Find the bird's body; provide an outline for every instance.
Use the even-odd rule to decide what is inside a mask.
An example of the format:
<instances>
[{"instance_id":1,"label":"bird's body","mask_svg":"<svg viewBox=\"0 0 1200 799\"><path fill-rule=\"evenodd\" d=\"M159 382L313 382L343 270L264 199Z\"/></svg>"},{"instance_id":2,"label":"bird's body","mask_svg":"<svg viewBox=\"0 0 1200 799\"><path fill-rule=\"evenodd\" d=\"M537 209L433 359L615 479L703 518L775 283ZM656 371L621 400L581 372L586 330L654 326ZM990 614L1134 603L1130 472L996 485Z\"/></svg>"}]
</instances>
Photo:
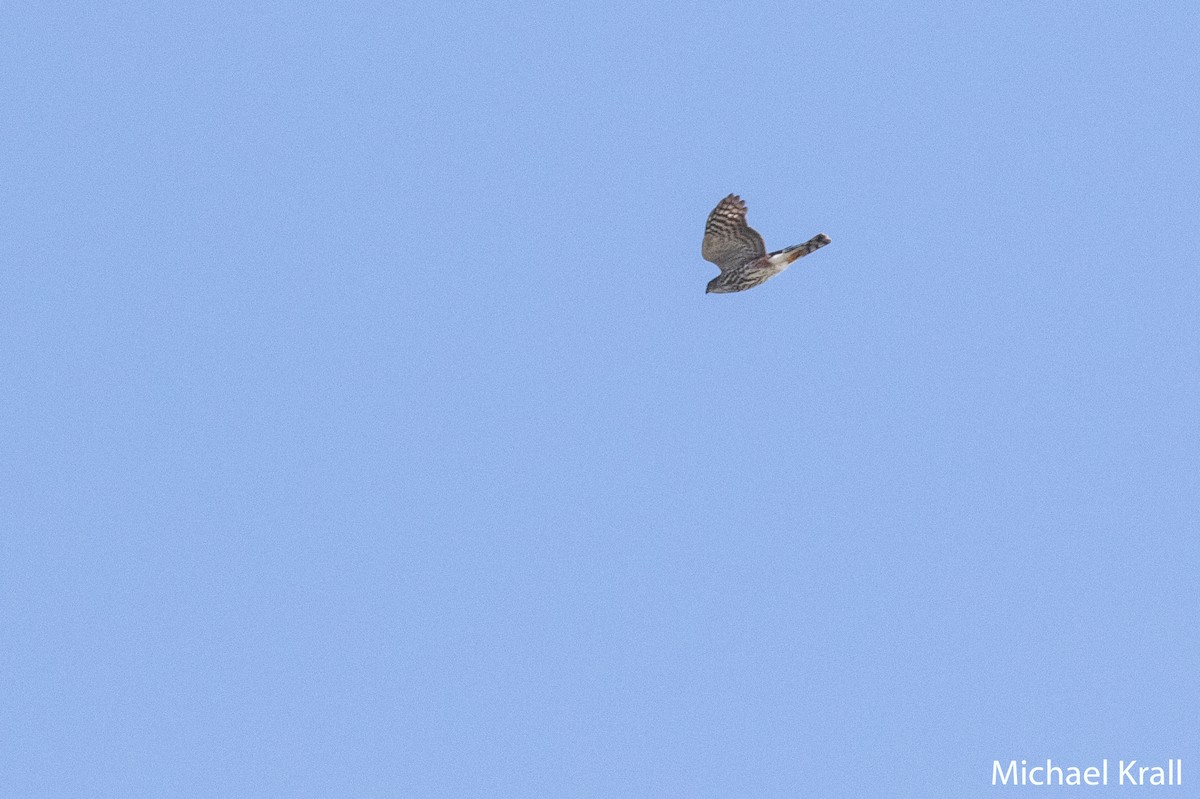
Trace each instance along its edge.
<instances>
[{"instance_id":1,"label":"bird's body","mask_svg":"<svg viewBox=\"0 0 1200 799\"><path fill-rule=\"evenodd\" d=\"M706 293L728 293L742 291L759 285L785 269L793 262L831 242L825 234L819 234L803 244L792 246L775 252L767 253L761 236L746 224L746 204L736 195L732 194L721 200L708 217L702 248L702 257L718 265L722 273L708 283Z\"/></svg>"}]
</instances>

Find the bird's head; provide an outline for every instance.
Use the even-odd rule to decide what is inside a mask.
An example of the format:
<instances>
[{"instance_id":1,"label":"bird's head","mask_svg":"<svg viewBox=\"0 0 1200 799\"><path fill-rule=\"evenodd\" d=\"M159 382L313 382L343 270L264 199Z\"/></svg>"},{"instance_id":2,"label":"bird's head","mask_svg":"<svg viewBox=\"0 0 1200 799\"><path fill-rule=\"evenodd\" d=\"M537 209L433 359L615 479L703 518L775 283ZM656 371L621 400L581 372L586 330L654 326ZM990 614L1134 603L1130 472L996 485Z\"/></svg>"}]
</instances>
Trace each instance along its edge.
<instances>
[{"instance_id":1,"label":"bird's head","mask_svg":"<svg viewBox=\"0 0 1200 799\"><path fill-rule=\"evenodd\" d=\"M730 290L727 284L722 280L722 276L715 277L707 285L706 290L706 294L711 293L728 293Z\"/></svg>"}]
</instances>

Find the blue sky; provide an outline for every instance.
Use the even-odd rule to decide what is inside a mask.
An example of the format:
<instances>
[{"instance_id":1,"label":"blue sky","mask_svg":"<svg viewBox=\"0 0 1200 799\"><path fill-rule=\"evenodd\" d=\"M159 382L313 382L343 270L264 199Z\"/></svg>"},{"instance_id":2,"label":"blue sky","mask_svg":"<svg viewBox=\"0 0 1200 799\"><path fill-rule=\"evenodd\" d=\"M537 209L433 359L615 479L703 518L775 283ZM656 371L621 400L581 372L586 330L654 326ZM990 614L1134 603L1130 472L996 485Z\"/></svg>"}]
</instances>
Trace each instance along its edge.
<instances>
[{"instance_id":1,"label":"blue sky","mask_svg":"<svg viewBox=\"0 0 1200 799\"><path fill-rule=\"evenodd\" d=\"M0 792L10 796L568 797L1059 796L1075 791L990 787L993 759L1071 764L1180 758L1200 780L1200 649L1198 233L1200 21L1192 4L740 3L120 4L7 4L0 14L2 397L0 655ZM706 213L733 191L772 250L827 232L834 243L752 292L705 296L714 268L698 255Z\"/></svg>"}]
</instances>

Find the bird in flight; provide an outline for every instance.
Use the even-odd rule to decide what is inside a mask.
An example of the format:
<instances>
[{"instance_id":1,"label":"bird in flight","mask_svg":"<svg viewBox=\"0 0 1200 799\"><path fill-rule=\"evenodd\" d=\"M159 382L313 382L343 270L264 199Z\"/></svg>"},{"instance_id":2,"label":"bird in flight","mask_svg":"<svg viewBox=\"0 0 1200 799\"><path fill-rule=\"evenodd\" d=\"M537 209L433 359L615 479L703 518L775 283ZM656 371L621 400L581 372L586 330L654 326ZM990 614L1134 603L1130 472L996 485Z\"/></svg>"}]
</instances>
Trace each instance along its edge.
<instances>
[{"instance_id":1,"label":"bird in flight","mask_svg":"<svg viewBox=\"0 0 1200 799\"><path fill-rule=\"evenodd\" d=\"M728 293L741 291L755 287L787 268L791 263L830 243L831 239L822 232L804 243L767 254L762 236L746 224L747 206L738 195L730 194L719 202L707 219L702 247L702 258L717 265L721 270L719 275L708 283L706 293Z\"/></svg>"}]
</instances>

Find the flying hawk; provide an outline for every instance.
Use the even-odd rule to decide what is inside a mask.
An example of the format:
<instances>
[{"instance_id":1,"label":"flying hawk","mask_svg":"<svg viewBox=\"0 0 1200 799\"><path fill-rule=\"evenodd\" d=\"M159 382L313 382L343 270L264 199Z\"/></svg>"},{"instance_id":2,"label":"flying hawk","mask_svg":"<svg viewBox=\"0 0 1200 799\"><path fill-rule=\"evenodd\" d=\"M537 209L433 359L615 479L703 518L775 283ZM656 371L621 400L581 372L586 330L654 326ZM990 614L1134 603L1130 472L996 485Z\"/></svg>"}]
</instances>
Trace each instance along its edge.
<instances>
[{"instance_id":1,"label":"flying hawk","mask_svg":"<svg viewBox=\"0 0 1200 799\"><path fill-rule=\"evenodd\" d=\"M746 223L747 206L738 195L731 194L720 201L708 217L702 247L702 258L716 264L721 270L720 274L708 283L706 293L728 293L742 291L759 285L785 269L793 262L830 243L831 239L822 233L804 243L767 254L762 237Z\"/></svg>"}]
</instances>

